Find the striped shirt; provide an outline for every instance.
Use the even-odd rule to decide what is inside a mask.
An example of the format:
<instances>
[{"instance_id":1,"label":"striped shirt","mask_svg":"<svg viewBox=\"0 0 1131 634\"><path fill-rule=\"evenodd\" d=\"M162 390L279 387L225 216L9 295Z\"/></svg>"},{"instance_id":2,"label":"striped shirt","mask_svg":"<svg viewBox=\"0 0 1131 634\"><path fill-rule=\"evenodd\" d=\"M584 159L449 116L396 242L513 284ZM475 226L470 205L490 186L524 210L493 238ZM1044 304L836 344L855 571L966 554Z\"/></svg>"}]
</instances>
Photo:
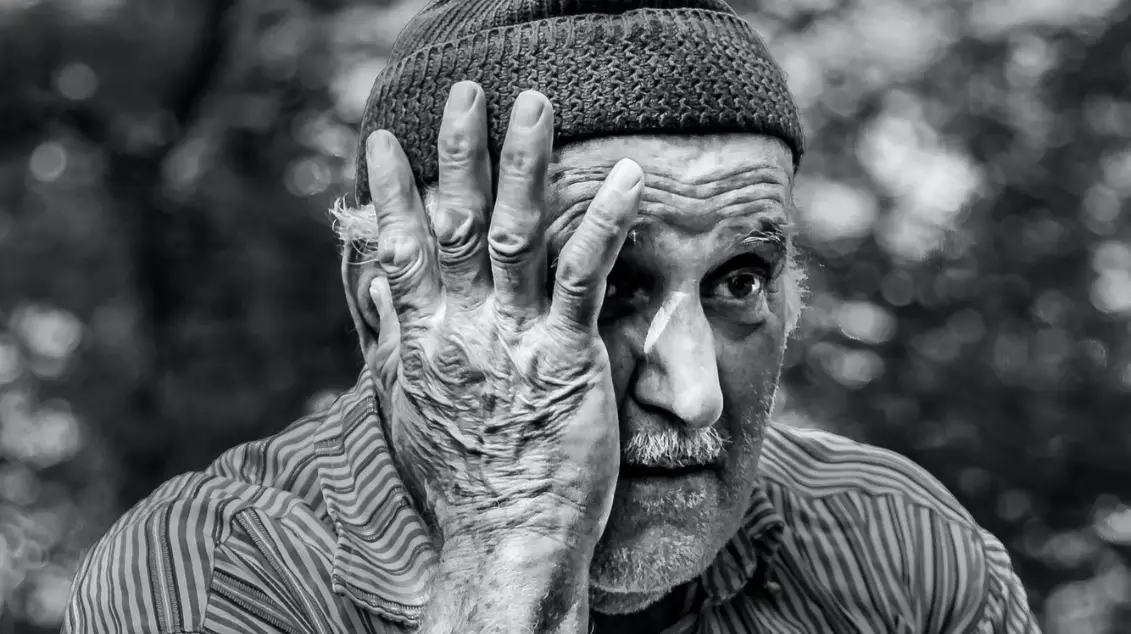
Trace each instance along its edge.
<instances>
[{"instance_id":1,"label":"striped shirt","mask_svg":"<svg viewBox=\"0 0 1131 634\"><path fill-rule=\"evenodd\" d=\"M75 578L63 634L242 634L265 632L295 634L397 633L413 631L427 605L430 577L437 565L437 553L419 516L410 506L381 431L369 375L364 371L356 385L325 411L296 422L278 435L231 449L205 470L173 478L124 515L89 553ZM771 425L764 445L760 480L743 526L698 580L699 604L664 634L766 632L790 634L952 632L1015 634L1039 632L1003 544L979 526L940 483L904 457L830 434Z\"/></svg>"}]
</instances>

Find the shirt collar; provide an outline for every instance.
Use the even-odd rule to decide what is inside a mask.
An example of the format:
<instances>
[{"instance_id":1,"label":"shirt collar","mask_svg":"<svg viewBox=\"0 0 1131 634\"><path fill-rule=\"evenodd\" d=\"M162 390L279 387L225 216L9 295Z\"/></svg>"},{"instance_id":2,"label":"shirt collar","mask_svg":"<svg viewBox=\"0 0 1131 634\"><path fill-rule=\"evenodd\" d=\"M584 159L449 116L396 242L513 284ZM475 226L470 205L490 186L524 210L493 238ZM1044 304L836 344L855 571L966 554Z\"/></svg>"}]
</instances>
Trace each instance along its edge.
<instances>
[{"instance_id":1,"label":"shirt collar","mask_svg":"<svg viewBox=\"0 0 1131 634\"><path fill-rule=\"evenodd\" d=\"M723 548L699 579L710 603L718 604L728 600L757 578L762 578L772 564L782 543L785 526L784 520L772 503L760 482L753 491L750 506L744 517L740 530Z\"/></svg>"},{"instance_id":2,"label":"shirt collar","mask_svg":"<svg viewBox=\"0 0 1131 634\"><path fill-rule=\"evenodd\" d=\"M355 386L332 404L315 437L315 452L319 460L320 487L338 539L331 572L333 589L361 606L393 620L415 626L427 603L430 583L439 559L424 521L414 509L393 463L377 412L377 405L370 371L364 369ZM761 486L757 486L738 534L725 546L700 578L710 603L726 601L767 569L781 544L784 522Z\"/></svg>"},{"instance_id":3,"label":"shirt collar","mask_svg":"<svg viewBox=\"0 0 1131 634\"><path fill-rule=\"evenodd\" d=\"M415 624L427 603L429 584L438 560L436 551L423 521L413 507L393 463L377 413L377 405L370 371L366 369L361 374L356 385L333 404L315 437L315 452L318 457L320 487L338 539L331 574L333 590L360 605L398 622Z\"/></svg>"}]
</instances>

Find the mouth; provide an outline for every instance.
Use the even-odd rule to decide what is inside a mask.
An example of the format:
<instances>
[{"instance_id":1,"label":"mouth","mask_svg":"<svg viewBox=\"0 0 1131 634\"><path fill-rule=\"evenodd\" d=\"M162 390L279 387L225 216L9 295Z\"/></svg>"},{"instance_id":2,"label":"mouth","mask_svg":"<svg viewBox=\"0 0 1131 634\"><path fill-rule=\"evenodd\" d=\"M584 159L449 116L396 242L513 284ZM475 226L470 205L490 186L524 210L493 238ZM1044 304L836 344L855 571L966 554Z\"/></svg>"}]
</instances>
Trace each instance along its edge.
<instances>
[{"instance_id":1,"label":"mouth","mask_svg":"<svg viewBox=\"0 0 1131 634\"><path fill-rule=\"evenodd\" d=\"M620 477L634 479L653 478L674 479L707 473L712 467L707 464L693 465L675 468L671 467L660 467L628 464L621 466Z\"/></svg>"}]
</instances>

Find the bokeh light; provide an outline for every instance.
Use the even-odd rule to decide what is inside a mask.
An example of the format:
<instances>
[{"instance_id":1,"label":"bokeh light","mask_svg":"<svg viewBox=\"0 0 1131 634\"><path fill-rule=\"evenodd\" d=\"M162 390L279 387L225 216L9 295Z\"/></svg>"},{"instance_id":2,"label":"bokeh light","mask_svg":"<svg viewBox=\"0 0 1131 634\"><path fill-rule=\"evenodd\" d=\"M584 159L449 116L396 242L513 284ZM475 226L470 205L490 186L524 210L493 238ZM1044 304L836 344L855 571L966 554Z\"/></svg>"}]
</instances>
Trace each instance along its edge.
<instances>
[{"instance_id":1,"label":"bokeh light","mask_svg":"<svg viewBox=\"0 0 1131 634\"><path fill-rule=\"evenodd\" d=\"M809 145L796 185L798 243L809 272L808 307L787 356L775 413L784 424L827 429L902 452L929 470L1007 545L1048 634L1106 634L1131 631L1131 267L1131 87L1128 83L1131 0L930 2L906 0L734 0L779 59L801 108ZM202 467L229 445L275 433L296 417L325 406L355 379L359 354L340 286L336 238L328 228L328 206L353 189L356 131L374 76L386 65L397 33L426 0L231 2L211 14L204 2L0 0L0 37L12 69L0 108L5 152L0 162L0 632L22 634L57 631L76 566L89 547L126 508L175 473Z\"/></svg>"}]
</instances>

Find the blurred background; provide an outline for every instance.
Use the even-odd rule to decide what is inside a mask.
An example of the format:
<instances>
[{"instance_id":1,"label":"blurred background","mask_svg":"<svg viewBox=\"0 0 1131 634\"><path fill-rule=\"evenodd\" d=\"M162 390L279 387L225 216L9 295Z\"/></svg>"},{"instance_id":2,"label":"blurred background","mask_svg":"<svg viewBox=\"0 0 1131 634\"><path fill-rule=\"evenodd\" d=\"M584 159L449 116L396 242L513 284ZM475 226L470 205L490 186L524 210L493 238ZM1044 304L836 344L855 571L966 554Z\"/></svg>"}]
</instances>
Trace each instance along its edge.
<instances>
[{"instance_id":1,"label":"blurred background","mask_svg":"<svg viewBox=\"0 0 1131 634\"><path fill-rule=\"evenodd\" d=\"M356 128L367 92L399 29L422 4L419 0L0 0L0 633L57 632L74 570L83 553L120 513L175 473L202 467L233 444L271 434L352 384L360 362L339 283L336 246L326 213L334 198L351 191ZM1131 633L1131 80L1131 0L753 0L735 3L770 43L800 103L811 144L798 185L813 294L800 335L789 351L781 416L795 424L825 428L902 452L932 471L1009 548L1047 633Z\"/></svg>"}]
</instances>

